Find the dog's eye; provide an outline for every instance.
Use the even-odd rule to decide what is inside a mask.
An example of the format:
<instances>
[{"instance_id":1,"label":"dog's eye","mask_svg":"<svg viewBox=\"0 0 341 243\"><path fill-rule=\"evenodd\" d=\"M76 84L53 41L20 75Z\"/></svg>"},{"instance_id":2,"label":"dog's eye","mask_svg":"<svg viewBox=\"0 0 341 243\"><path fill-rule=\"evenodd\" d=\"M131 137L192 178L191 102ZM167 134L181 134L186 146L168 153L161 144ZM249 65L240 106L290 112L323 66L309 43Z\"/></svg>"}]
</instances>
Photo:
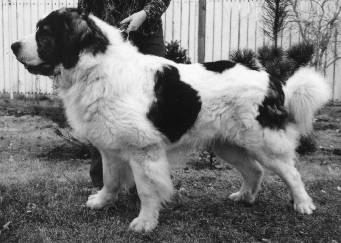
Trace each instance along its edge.
<instances>
[{"instance_id":1,"label":"dog's eye","mask_svg":"<svg viewBox=\"0 0 341 243\"><path fill-rule=\"evenodd\" d=\"M40 25L37 29L37 33L39 33L45 35L51 34L52 32L49 26L45 25L41 26Z\"/></svg>"},{"instance_id":2,"label":"dog's eye","mask_svg":"<svg viewBox=\"0 0 341 243\"><path fill-rule=\"evenodd\" d=\"M46 34L41 31L40 31L38 35L37 33L36 39L38 47L39 48L45 47L50 45L50 39L51 41L50 35Z\"/></svg>"}]
</instances>

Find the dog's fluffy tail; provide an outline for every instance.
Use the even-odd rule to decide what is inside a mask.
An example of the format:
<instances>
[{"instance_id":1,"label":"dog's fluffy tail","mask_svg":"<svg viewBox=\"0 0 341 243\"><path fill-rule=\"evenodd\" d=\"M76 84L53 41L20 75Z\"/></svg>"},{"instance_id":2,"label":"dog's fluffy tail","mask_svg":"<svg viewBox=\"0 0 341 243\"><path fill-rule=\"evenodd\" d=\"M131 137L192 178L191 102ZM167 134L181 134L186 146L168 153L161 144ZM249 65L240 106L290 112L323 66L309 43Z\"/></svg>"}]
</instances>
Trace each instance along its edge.
<instances>
[{"instance_id":1,"label":"dog's fluffy tail","mask_svg":"<svg viewBox=\"0 0 341 243\"><path fill-rule=\"evenodd\" d=\"M312 68L302 67L291 76L284 87L285 97L285 104L288 110L290 115L292 115L298 127L299 132L303 135L309 133L312 129L312 124L314 113L324 105L330 98L331 94L331 90L323 76L318 73Z\"/></svg>"}]
</instances>

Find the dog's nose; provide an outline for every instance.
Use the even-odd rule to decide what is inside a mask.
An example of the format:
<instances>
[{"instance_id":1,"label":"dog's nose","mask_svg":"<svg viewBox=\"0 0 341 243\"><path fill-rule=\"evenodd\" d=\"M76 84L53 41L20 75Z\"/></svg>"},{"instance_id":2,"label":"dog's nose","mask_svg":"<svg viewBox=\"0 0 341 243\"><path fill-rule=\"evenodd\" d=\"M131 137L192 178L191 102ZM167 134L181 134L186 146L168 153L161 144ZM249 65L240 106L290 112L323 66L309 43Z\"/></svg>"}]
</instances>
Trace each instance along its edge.
<instances>
[{"instance_id":1,"label":"dog's nose","mask_svg":"<svg viewBox=\"0 0 341 243\"><path fill-rule=\"evenodd\" d=\"M21 43L20 42L16 42L12 44L11 47L12 50L15 55L17 55L17 54L21 47Z\"/></svg>"}]
</instances>

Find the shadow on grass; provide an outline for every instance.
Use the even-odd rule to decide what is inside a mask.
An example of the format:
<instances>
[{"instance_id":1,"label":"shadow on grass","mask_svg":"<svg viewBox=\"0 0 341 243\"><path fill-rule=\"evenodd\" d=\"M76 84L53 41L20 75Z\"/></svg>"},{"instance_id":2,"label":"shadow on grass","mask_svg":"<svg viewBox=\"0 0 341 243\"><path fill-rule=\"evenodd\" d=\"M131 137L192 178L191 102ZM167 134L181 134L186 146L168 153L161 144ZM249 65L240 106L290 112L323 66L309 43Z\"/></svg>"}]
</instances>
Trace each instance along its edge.
<instances>
[{"instance_id":1,"label":"shadow on grass","mask_svg":"<svg viewBox=\"0 0 341 243\"><path fill-rule=\"evenodd\" d=\"M61 161L73 159L89 159L91 156L88 146L84 145L77 145L66 142L65 143L59 146L52 148L47 152L41 153L43 154L38 155L38 157L43 158L50 160L56 161L59 160Z\"/></svg>"}]
</instances>

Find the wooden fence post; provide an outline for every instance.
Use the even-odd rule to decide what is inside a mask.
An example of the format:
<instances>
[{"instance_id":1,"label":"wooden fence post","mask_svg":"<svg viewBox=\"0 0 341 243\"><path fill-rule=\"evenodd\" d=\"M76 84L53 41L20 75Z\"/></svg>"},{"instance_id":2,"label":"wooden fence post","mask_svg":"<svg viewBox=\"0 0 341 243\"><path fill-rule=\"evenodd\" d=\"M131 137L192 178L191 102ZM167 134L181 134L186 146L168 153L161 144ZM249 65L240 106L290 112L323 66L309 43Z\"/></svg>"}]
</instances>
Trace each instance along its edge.
<instances>
[{"instance_id":1,"label":"wooden fence post","mask_svg":"<svg viewBox=\"0 0 341 243\"><path fill-rule=\"evenodd\" d=\"M333 74L332 91L332 100L335 101L336 97L335 99L336 93L335 95L336 78L336 68L338 53L338 30L339 29L335 28L335 34L334 32L335 37L334 42L335 40L334 46L334 57L335 59L333 65Z\"/></svg>"},{"instance_id":2,"label":"wooden fence post","mask_svg":"<svg viewBox=\"0 0 341 243\"><path fill-rule=\"evenodd\" d=\"M206 28L206 0L199 0L199 4L198 25L198 62L201 63L205 61L205 48Z\"/></svg>"}]
</instances>

